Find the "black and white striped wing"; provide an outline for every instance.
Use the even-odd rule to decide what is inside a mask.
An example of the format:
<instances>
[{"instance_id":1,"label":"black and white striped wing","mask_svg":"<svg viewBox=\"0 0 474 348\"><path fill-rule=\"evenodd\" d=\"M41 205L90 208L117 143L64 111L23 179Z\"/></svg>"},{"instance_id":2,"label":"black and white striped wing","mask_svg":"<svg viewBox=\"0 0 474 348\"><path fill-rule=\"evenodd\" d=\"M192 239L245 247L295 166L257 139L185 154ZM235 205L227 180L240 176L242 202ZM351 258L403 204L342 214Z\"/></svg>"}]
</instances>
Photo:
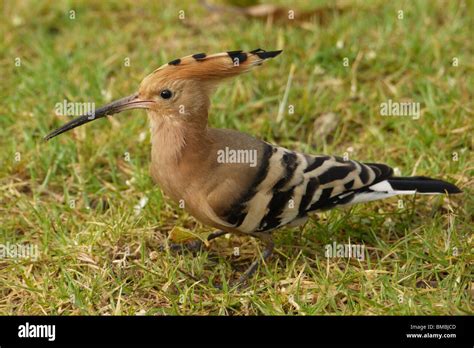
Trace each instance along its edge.
<instances>
[{"instance_id":1,"label":"black and white striped wing","mask_svg":"<svg viewBox=\"0 0 474 348\"><path fill-rule=\"evenodd\" d=\"M259 166L259 171L253 184L239 202L235 203L225 218L239 230L247 233L269 231L305 218L309 212L326 209L339 205L351 204L357 200L358 195L370 190L369 187L384 180L392 175L392 169L384 164L362 163L333 156L310 156L267 144L265 149L265 153Z\"/></svg>"}]
</instances>

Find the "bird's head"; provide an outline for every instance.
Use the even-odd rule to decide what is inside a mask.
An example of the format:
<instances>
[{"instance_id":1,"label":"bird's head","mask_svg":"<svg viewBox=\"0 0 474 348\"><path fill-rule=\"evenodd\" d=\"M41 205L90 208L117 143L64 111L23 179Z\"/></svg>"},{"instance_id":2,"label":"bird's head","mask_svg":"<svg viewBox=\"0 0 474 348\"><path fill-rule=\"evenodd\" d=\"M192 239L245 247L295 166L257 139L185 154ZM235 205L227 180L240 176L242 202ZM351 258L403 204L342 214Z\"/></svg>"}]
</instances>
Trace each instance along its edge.
<instances>
[{"instance_id":1,"label":"bird's head","mask_svg":"<svg viewBox=\"0 0 474 348\"><path fill-rule=\"evenodd\" d=\"M201 53L174 60L162 66L149 75L141 82L138 92L108 104L98 109L91 115L83 115L72 120L61 127L48 134L44 140L48 140L60 134L96 119L115 114L132 109L147 109L150 117L173 117L189 121L200 116L207 117L207 112L209 105L209 96L216 85L221 81L248 71L256 66L261 65L264 60L277 56L282 51L266 51L258 49L249 52L233 51L209 55Z\"/></svg>"}]
</instances>

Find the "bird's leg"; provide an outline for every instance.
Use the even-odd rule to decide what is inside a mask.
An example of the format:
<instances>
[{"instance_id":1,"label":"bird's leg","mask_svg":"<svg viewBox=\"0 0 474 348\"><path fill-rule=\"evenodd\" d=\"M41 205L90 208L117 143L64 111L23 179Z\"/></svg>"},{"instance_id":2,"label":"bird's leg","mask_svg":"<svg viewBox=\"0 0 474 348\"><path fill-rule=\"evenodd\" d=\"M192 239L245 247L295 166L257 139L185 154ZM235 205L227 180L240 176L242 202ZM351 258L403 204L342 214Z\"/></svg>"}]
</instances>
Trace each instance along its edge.
<instances>
[{"instance_id":1,"label":"bird's leg","mask_svg":"<svg viewBox=\"0 0 474 348\"><path fill-rule=\"evenodd\" d=\"M186 250L192 252L197 252L201 250L202 250L203 246L204 243L199 239L195 239L197 240L193 240L183 243L169 243L169 246L170 250L175 251L182 251ZM212 240L228 233L229 232L222 231L221 229L210 234L207 238L208 242ZM164 246L160 246L160 250L164 250Z\"/></svg>"},{"instance_id":2,"label":"bird's leg","mask_svg":"<svg viewBox=\"0 0 474 348\"><path fill-rule=\"evenodd\" d=\"M265 239L258 235L258 238L263 240L265 244L265 247L261 256L261 257L254 261L248 268L240 277L236 283L232 285L234 286L241 287L255 272L263 260L264 263L273 253L274 247L274 243L272 238L270 234L265 236Z\"/></svg>"}]
</instances>

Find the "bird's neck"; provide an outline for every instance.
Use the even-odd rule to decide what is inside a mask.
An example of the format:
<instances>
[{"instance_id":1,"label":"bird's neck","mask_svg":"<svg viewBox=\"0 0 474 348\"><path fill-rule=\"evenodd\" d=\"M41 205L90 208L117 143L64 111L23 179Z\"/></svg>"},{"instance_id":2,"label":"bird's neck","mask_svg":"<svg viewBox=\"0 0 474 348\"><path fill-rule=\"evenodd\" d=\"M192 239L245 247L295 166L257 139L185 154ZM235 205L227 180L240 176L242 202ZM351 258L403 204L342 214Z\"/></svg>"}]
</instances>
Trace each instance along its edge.
<instances>
[{"instance_id":1,"label":"bird's neck","mask_svg":"<svg viewBox=\"0 0 474 348\"><path fill-rule=\"evenodd\" d=\"M201 122L189 122L189 120L177 117L154 117L150 114L152 148L151 155L152 159L151 172L154 181L159 184L166 193L176 200L181 199L183 186L193 180L193 174L199 169L195 167L203 164L211 151L212 143L209 137L207 129L207 116L205 123Z\"/></svg>"},{"instance_id":2,"label":"bird's neck","mask_svg":"<svg viewBox=\"0 0 474 348\"><path fill-rule=\"evenodd\" d=\"M191 122L182 118L171 116L164 116L156 117L150 116L152 150L152 156L163 163L170 164L179 163L188 152L199 153L205 151L208 144L207 125L207 119L203 122Z\"/></svg>"}]
</instances>

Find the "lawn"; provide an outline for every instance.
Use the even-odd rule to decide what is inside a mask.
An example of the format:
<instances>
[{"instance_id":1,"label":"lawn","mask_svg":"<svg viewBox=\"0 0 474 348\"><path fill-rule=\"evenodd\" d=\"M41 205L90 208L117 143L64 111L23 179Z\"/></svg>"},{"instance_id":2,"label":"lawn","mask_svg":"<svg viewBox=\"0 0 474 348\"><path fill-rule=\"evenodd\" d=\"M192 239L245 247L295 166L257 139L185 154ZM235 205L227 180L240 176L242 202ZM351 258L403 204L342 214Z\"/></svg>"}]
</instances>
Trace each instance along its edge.
<instances>
[{"instance_id":1,"label":"lawn","mask_svg":"<svg viewBox=\"0 0 474 348\"><path fill-rule=\"evenodd\" d=\"M200 2L102 1L7 1L2 2L0 73L0 247L35 249L38 258L0 258L0 314L199 315L344 315L473 314L474 283L472 278L473 224L474 201L472 195L474 162L472 155L474 73L472 36L474 1L350 1L342 2L282 3L284 13L314 12L312 17L290 19L280 11L271 18L241 15L219 9L210 11ZM222 237L197 254L162 251L160 247L171 242L169 233L184 232L202 236L212 232L165 196L149 177L150 141L146 112L135 110L92 123L44 143L42 137L71 118L55 115L55 105L64 101L103 104L135 92L142 78L163 63L189 54L258 49L284 49L283 53L255 70L221 85L211 100L210 124L214 127L235 129L300 152L332 154L362 161L388 163L403 175L427 175L456 183L465 194L449 197L405 196L317 214L302 229L288 228L275 232L276 252L242 290L228 287L263 249L254 239L236 236ZM381 116L381 104L390 101L420 103L420 117ZM364 245L364 259L325 256L325 246L331 243Z\"/></svg>"}]
</instances>

